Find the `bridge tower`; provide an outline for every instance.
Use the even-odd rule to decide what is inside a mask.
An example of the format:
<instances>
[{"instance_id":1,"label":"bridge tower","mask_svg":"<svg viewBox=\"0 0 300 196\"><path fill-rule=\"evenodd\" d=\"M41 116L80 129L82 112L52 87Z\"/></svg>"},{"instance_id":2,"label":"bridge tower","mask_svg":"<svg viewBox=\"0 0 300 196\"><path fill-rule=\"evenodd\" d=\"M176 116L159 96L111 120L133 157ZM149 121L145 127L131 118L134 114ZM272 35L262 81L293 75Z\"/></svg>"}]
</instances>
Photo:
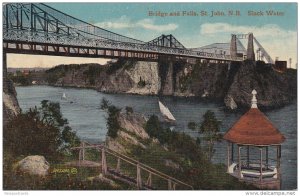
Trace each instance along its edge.
<instances>
[{"instance_id":1,"label":"bridge tower","mask_svg":"<svg viewBox=\"0 0 300 196\"><path fill-rule=\"evenodd\" d=\"M230 48L230 52L231 58L235 59L237 56L237 38L235 34L232 34Z\"/></svg>"},{"instance_id":2,"label":"bridge tower","mask_svg":"<svg viewBox=\"0 0 300 196\"><path fill-rule=\"evenodd\" d=\"M249 33L248 37L248 41L247 54L247 60L255 61L254 45L253 44L253 33Z\"/></svg>"}]
</instances>

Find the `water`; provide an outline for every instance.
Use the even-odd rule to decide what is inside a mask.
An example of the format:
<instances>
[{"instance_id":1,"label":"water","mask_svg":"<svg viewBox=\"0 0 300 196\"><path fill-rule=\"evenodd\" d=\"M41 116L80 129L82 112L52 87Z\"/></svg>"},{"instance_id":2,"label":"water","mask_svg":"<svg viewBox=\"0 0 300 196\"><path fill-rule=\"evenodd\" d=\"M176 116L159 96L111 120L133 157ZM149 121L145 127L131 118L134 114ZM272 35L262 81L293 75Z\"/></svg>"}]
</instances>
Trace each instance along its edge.
<instances>
[{"instance_id":1,"label":"water","mask_svg":"<svg viewBox=\"0 0 300 196\"><path fill-rule=\"evenodd\" d=\"M101 102L102 98L105 98L115 105L124 108L128 106L132 107L135 112L143 113L146 117L152 114L159 114L158 97L154 96L146 96L115 94L106 94L98 92L94 90L86 89L65 88L45 86L31 86L27 87L16 87L18 101L23 111L27 111L30 107L39 106L41 101L46 99L60 103L62 113L64 117L68 119L70 125L77 133L81 139L96 143L104 140L107 132L106 123L106 113L100 109ZM282 146L282 189L297 189L297 103L295 103L280 109L265 112L266 115L281 132L285 135L286 139ZM202 116L208 109L214 111L218 120L222 121L221 130L223 132L227 131L242 114L225 113L221 104L208 102L199 101L194 98L185 98L165 97L160 99L170 110L177 120L176 130L185 132L195 137L200 136L197 132L189 130L187 126L189 121L193 121L198 123L202 121ZM216 163L225 163L226 157L226 142L220 142L215 144L216 151L212 161ZM68 99L60 99L64 92Z\"/></svg>"}]
</instances>

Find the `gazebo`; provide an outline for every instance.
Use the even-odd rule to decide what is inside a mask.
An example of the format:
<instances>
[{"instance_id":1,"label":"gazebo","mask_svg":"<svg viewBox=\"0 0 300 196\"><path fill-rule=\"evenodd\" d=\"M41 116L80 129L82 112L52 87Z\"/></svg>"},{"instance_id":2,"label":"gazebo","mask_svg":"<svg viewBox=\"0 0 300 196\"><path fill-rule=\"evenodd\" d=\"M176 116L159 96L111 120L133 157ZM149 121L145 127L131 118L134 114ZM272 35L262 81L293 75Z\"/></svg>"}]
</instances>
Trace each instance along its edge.
<instances>
[{"instance_id":1,"label":"gazebo","mask_svg":"<svg viewBox=\"0 0 300 196\"><path fill-rule=\"evenodd\" d=\"M285 138L280 132L260 110L258 109L256 96L257 92L253 89L252 94L253 96L251 101L252 103L250 110L243 115L226 133L223 138L223 139L227 140L227 173L237 178L241 181L251 184L261 189L280 189L280 170L281 148L281 144L284 142Z\"/></svg>"}]
</instances>

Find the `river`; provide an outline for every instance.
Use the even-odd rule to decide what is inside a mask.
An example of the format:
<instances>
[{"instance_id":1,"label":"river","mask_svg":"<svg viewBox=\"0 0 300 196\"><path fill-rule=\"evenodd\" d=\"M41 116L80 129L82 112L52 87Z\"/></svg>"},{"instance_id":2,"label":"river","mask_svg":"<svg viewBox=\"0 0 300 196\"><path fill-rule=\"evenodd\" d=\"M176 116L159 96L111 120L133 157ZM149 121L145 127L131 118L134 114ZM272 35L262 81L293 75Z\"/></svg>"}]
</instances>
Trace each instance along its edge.
<instances>
[{"instance_id":1,"label":"river","mask_svg":"<svg viewBox=\"0 0 300 196\"><path fill-rule=\"evenodd\" d=\"M39 106L42 100L47 100L59 102L63 116L67 118L72 129L76 131L78 136L82 139L90 142L97 143L104 141L107 132L106 123L106 113L100 109L101 102L102 98L105 98L118 107L131 106L135 112L143 113L146 117L152 114L159 114L158 96L147 96L116 94L106 94L89 89L66 88L46 86L29 86L27 87L16 87L18 101L22 110L25 111L34 106ZM297 102L279 109L265 112L265 114L281 132L285 135L286 139L282 146L282 189L290 190L297 188ZM193 121L198 123L202 121L203 114L208 110L215 112L217 119L222 122L221 129L222 132L227 131L242 114L238 113L229 113L224 111L222 104L204 101L200 101L194 98L161 97L160 99L170 110L177 120L176 130L185 132L197 138L200 135L196 132L188 129L188 122ZM226 142L220 142L215 144L215 153L212 161L216 163L225 163L226 155ZM61 99L63 92L67 97L66 101Z\"/></svg>"}]
</instances>

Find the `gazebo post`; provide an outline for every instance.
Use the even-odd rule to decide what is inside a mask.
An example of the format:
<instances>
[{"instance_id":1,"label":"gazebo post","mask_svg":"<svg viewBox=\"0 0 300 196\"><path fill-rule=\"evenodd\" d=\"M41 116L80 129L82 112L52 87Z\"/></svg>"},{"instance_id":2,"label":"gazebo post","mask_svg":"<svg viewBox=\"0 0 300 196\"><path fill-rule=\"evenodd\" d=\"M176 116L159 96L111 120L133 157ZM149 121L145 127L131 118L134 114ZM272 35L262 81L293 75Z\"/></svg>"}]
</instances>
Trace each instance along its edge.
<instances>
[{"instance_id":1,"label":"gazebo post","mask_svg":"<svg viewBox=\"0 0 300 196\"><path fill-rule=\"evenodd\" d=\"M281 151L281 147L279 144L277 147L277 167L276 165L277 169L277 179L280 179L280 163Z\"/></svg>"},{"instance_id":2,"label":"gazebo post","mask_svg":"<svg viewBox=\"0 0 300 196\"><path fill-rule=\"evenodd\" d=\"M249 144L247 147L247 166L249 169L249 160L250 158L249 155L250 157L249 152Z\"/></svg>"},{"instance_id":3,"label":"gazebo post","mask_svg":"<svg viewBox=\"0 0 300 196\"><path fill-rule=\"evenodd\" d=\"M231 162L234 162L234 144L232 142L231 151Z\"/></svg>"},{"instance_id":4,"label":"gazebo post","mask_svg":"<svg viewBox=\"0 0 300 196\"><path fill-rule=\"evenodd\" d=\"M227 142L227 172L229 172L230 162L230 144L231 143Z\"/></svg>"},{"instance_id":5,"label":"gazebo post","mask_svg":"<svg viewBox=\"0 0 300 196\"><path fill-rule=\"evenodd\" d=\"M262 158L263 160L262 156L263 158L262 153L262 147L260 147L260 182L262 182L262 172L263 174L262 167L262 163L263 161Z\"/></svg>"},{"instance_id":6,"label":"gazebo post","mask_svg":"<svg viewBox=\"0 0 300 196\"><path fill-rule=\"evenodd\" d=\"M242 169L241 164L241 157L240 153L241 149L241 146L238 145L238 157L239 171L239 178L242 178L242 174L241 169Z\"/></svg>"},{"instance_id":7,"label":"gazebo post","mask_svg":"<svg viewBox=\"0 0 300 196\"><path fill-rule=\"evenodd\" d=\"M268 146L266 146L266 169L268 169Z\"/></svg>"}]
</instances>

